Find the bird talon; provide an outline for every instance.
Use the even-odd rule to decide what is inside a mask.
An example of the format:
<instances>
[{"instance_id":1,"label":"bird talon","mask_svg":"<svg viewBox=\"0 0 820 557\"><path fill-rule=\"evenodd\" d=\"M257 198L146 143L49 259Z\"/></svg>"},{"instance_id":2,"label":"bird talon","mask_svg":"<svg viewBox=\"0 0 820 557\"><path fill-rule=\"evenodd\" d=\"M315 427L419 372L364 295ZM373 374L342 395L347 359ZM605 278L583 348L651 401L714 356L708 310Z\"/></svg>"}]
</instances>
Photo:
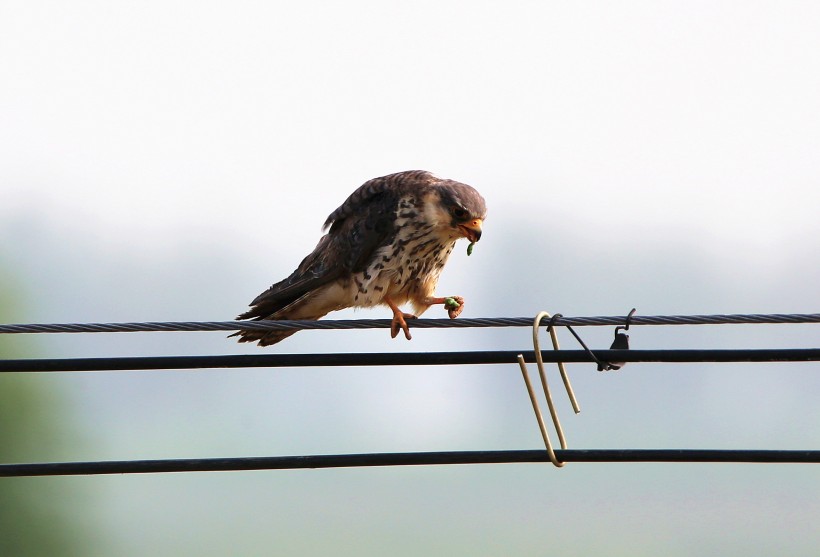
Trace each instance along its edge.
<instances>
[{"instance_id":1,"label":"bird talon","mask_svg":"<svg viewBox=\"0 0 820 557\"><path fill-rule=\"evenodd\" d=\"M400 329L404 332L405 338L408 340L412 340L408 325L405 320L408 319L416 319L416 316L412 314L400 313L394 313L394 317L391 323L391 338L396 338Z\"/></svg>"},{"instance_id":2,"label":"bird talon","mask_svg":"<svg viewBox=\"0 0 820 557\"><path fill-rule=\"evenodd\" d=\"M445 299L445 309L447 309L450 319L454 319L458 317L463 310L465 301L464 301L463 297L457 296L452 296Z\"/></svg>"}]
</instances>

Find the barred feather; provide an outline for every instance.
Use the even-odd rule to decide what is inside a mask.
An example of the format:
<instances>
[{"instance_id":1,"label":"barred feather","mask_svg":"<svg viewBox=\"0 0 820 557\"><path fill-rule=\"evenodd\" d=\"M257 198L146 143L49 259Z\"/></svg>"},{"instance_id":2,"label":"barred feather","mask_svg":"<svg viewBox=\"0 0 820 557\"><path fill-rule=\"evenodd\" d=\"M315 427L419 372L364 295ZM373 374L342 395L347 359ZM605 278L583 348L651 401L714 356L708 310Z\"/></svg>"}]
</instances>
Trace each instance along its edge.
<instances>
[{"instance_id":1,"label":"barred feather","mask_svg":"<svg viewBox=\"0 0 820 557\"><path fill-rule=\"evenodd\" d=\"M251 302L251 308L236 319L268 320L273 319L319 319L330 312L349 307L369 307L384 304L387 295L397 304L412 302L419 313L425 309L423 300L432 295L440 273L457 239L464 236L458 225L466 218L483 219L486 213L485 201L472 187L454 181L440 179L428 172L419 170L398 173L370 180L354 191L325 221L324 228L329 230L290 276L274 284ZM292 331L241 331L230 336L239 336L239 342L258 342L261 347L276 343L291 335Z\"/></svg>"}]
</instances>

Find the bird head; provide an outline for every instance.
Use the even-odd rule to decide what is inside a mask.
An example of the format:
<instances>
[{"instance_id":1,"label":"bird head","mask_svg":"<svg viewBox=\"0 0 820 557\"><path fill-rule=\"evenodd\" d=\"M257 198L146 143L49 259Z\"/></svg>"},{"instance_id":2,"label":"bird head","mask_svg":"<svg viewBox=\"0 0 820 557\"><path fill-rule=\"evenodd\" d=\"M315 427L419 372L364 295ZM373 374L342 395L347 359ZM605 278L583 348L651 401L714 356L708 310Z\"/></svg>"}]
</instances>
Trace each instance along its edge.
<instances>
[{"instance_id":1,"label":"bird head","mask_svg":"<svg viewBox=\"0 0 820 557\"><path fill-rule=\"evenodd\" d=\"M451 180L443 180L437 184L433 191L434 212L439 226L448 228L449 235L455 238L465 237L471 242L477 242L481 238L483 221L486 217L487 209L483 197L471 186Z\"/></svg>"}]
</instances>

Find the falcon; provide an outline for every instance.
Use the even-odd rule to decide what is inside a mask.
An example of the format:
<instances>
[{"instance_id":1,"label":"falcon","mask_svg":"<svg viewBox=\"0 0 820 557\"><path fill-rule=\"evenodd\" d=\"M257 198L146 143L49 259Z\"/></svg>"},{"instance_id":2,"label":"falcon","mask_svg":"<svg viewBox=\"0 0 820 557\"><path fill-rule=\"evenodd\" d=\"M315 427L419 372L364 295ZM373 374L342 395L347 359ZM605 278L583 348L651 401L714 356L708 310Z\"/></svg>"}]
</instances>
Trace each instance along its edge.
<instances>
[{"instance_id":1,"label":"falcon","mask_svg":"<svg viewBox=\"0 0 820 557\"><path fill-rule=\"evenodd\" d=\"M456 318L464 308L464 300L461 296L436 297L435 291L439 276L458 239L465 238L471 242L467 252L481 238L483 221L487 213L484 198L471 186L452 180L439 178L426 171L415 170L397 173L369 180L357 189L327 217L323 227L327 232L291 275L264 291L250 303L251 309L238 316L238 320L317 320L330 312L351 307L359 308L386 305L392 310L391 335L394 339L402 329L407 340L412 339L407 322L434 305L444 305L450 318ZM230 336L240 336L239 342L258 342L259 346L273 345L296 331L259 331L243 330ZM404 313L399 306L411 303L416 314Z\"/></svg>"}]
</instances>

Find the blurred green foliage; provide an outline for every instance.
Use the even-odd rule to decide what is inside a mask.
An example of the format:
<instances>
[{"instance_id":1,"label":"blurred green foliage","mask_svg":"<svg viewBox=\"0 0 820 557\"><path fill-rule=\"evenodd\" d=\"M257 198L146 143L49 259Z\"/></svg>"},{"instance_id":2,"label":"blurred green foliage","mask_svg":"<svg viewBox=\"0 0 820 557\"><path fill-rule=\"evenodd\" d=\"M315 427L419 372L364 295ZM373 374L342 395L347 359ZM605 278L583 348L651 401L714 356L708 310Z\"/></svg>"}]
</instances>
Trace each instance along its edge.
<instances>
[{"instance_id":1,"label":"blurred green foliage","mask_svg":"<svg viewBox=\"0 0 820 557\"><path fill-rule=\"evenodd\" d=\"M82 515L82 507L69 514L69 508L85 500L69 478L0 478L0 557L48 556L53 557L88 555L88 539L76 516ZM58 458L61 438L67 429L66 405L62 403L59 393L46 382L29 374L3 373L0 377L0 463L36 461ZM17 315L21 289L0 266L0 322L12 322ZM24 339L0 334L0 358L30 357L36 350Z\"/></svg>"}]
</instances>

